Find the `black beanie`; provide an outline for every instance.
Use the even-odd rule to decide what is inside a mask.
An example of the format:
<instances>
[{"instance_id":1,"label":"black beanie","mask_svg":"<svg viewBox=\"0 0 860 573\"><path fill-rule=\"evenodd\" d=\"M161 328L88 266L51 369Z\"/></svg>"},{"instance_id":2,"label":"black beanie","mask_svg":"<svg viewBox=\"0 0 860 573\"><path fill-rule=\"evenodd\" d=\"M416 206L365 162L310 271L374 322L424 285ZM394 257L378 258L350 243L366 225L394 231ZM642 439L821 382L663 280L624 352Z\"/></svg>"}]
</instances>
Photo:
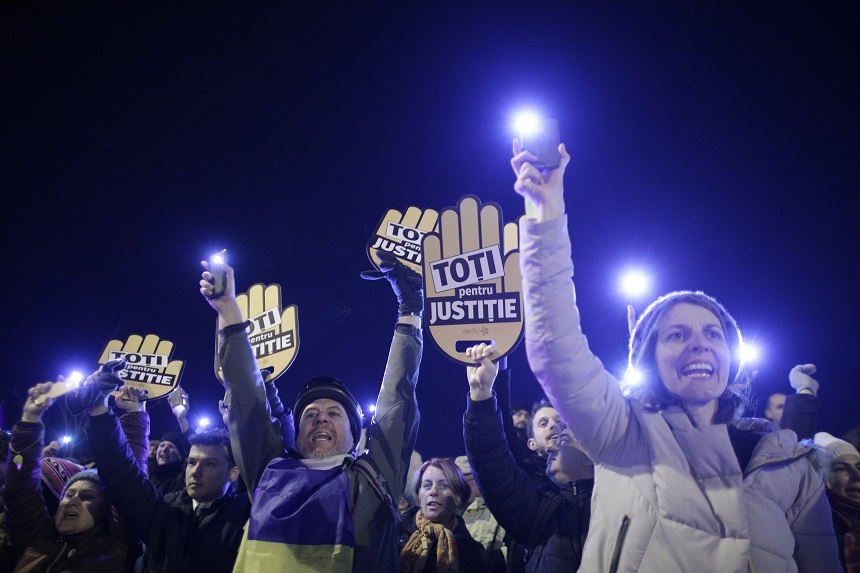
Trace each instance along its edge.
<instances>
[{"instance_id":1,"label":"black beanie","mask_svg":"<svg viewBox=\"0 0 860 573\"><path fill-rule=\"evenodd\" d=\"M179 452L180 457L183 462L187 456L187 452L184 451L184 441L181 434L175 431L171 431L163 435L160 440L159 443L167 441L173 444Z\"/></svg>"},{"instance_id":2,"label":"black beanie","mask_svg":"<svg viewBox=\"0 0 860 573\"><path fill-rule=\"evenodd\" d=\"M315 400L322 399L329 399L334 400L341 404L349 417L351 430L353 438L353 446L350 451L356 448L360 440L363 414L359 403L342 382L336 378L329 376L315 376L305 381L301 388L293 410L296 435L299 435L299 427L304 409Z\"/></svg>"}]
</instances>

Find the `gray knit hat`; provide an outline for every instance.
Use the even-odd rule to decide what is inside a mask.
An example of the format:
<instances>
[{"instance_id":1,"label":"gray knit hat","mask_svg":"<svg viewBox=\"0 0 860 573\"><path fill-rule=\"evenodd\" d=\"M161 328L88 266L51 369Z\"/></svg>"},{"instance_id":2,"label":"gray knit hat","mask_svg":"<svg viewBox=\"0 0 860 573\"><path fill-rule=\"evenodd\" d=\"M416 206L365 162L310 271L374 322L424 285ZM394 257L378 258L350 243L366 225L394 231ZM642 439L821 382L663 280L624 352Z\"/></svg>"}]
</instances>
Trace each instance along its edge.
<instances>
[{"instance_id":1,"label":"gray knit hat","mask_svg":"<svg viewBox=\"0 0 860 573\"><path fill-rule=\"evenodd\" d=\"M67 481L60 497L61 500L70 486L77 481L85 480L93 482L100 488L102 487L99 478L98 473L96 469L85 469L75 474Z\"/></svg>"}]
</instances>

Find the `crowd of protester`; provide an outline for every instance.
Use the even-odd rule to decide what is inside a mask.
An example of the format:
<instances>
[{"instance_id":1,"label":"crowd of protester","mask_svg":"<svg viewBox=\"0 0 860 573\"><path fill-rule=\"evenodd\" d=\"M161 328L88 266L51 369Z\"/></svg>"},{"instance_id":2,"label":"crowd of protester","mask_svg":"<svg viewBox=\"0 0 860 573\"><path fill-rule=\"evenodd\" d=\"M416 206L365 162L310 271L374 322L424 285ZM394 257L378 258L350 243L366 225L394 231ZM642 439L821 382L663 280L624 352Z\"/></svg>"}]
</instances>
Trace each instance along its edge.
<instances>
[{"instance_id":1,"label":"crowd of protester","mask_svg":"<svg viewBox=\"0 0 860 573\"><path fill-rule=\"evenodd\" d=\"M635 386L614 378L591 352L579 324L562 181L569 156L560 145L561 166L550 170L535 168L533 155L514 144L515 190L535 203L536 215L521 223L521 258L528 361L545 398L529 405L511 398L512 371L490 343L467 348L463 455L451 458L420 455L415 449L420 419L416 391L423 351L421 276L384 253L379 268L361 275L387 281L396 298L397 318L373 418L368 421L346 383L323 373L304 382L292 409L283 404L269 372L258 368L237 299L234 269L223 263L224 288L216 291L213 270L205 260L198 288L219 319L218 361L225 394L219 405L224 427L194 431L187 422L190 398L184 389L172 409L177 425L152 435L144 390L123 383L114 367L103 366L67 397L51 398L52 382L35 384L28 391L19 421L2 435L5 455L0 522L0 571L187 572L274 571L450 572L659 571L860 571L860 459L857 428L838 438L820 429L816 365L800 363L787 376L794 393L769 395L764 418L749 417L752 375L734 353L741 336L734 318L714 297L695 291L669 292L630 320L629 365L643 377ZM85 425L87 459L68 457L59 442L46 442L45 412L68 401Z\"/></svg>"}]
</instances>

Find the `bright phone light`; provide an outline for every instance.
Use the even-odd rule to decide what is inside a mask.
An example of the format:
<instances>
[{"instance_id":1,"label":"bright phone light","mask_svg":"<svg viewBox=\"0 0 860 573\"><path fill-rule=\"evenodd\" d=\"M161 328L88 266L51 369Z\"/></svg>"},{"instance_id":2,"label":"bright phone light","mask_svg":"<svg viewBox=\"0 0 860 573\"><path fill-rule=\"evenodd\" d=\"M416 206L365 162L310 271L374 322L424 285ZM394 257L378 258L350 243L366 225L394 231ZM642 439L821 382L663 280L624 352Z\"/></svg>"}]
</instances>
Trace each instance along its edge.
<instances>
[{"instance_id":1,"label":"bright phone light","mask_svg":"<svg viewBox=\"0 0 860 573\"><path fill-rule=\"evenodd\" d=\"M535 111L528 110L517 113L513 121L514 130L522 136L530 134L540 129L541 123L541 118Z\"/></svg>"},{"instance_id":2,"label":"bright phone light","mask_svg":"<svg viewBox=\"0 0 860 573\"><path fill-rule=\"evenodd\" d=\"M650 281L647 275L641 271L637 270L632 270L625 272L621 279L621 289L628 297L638 297L647 291L650 285Z\"/></svg>"},{"instance_id":3,"label":"bright phone light","mask_svg":"<svg viewBox=\"0 0 860 573\"><path fill-rule=\"evenodd\" d=\"M628 367L624 375L624 382L629 385L637 385L642 382L643 378L640 372L638 372L633 366Z\"/></svg>"},{"instance_id":4,"label":"bright phone light","mask_svg":"<svg viewBox=\"0 0 860 573\"><path fill-rule=\"evenodd\" d=\"M740 348L740 357L742 363L750 364L754 364L758 363L761 357L761 349L754 343L742 340Z\"/></svg>"},{"instance_id":5,"label":"bright phone light","mask_svg":"<svg viewBox=\"0 0 860 573\"><path fill-rule=\"evenodd\" d=\"M224 257L219 253L214 255L213 254L211 261L214 263L218 264L222 264L224 261Z\"/></svg>"},{"instance_id":6,"label":"bright phone light","mask_svg":"<svg viewBox=\"0 0 860 573\"><path fill-rule=\"evenodd\" d=\"M208 427L210 423L210 420L206 417L200 417L197 424L199 429L202 429Z\"/></svg>"},{"instance_id":7,"label":"bright phone light","mask_svg":"<svg viewBox=\"0 0 860 573\"><path fill-rule=\"evenodd\" d=\"M376 408L375 404L372 404L368 406L368 410L370 413L374 413L376 410Z\"/></svg>"},{"instance_id":8,"label":"bright phone light","mask_svg":"<svg viewBox=\"0 0 860 573\"><path fill-rule=\"evenodd\" d=\"M73 384L77 384L81 382L84 378L84 377L81 373L77 371L73 371L70 376L66 379L67 381Z\"/></svg>"},{"instance_id":9,"label":"bright phone light","mask_svg":"<svg viewBox=\"0 0 860 573\"><path fill-rule=\"evenodd\" d=\"M65 445L70 443L72 440L71 436L66 435L61 438L61 443Z\"/></svg>"}]
</instances>

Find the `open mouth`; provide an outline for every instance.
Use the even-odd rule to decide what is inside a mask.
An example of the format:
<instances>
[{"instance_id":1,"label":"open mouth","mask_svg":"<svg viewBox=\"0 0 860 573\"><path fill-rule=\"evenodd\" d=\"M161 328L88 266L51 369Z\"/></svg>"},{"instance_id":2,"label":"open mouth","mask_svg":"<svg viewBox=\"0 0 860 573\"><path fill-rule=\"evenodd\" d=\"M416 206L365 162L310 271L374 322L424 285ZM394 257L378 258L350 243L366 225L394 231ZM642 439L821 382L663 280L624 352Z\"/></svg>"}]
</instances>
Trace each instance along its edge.
<instances>
[{"instance_id":1,"label":"open mouth","mask_svg":"<svg viewBox=\"0 0 860 573\"><path fill-rule=\"evenodd\" d=\"M687 364L679 372L684 376L695 378L706 378L712 376L714 373L714 367L710 364L702 362Z\"/></svg>"},{"instance_id":2,"label":"open mouth","mask_svg":"<svg viewBox=\"0 0 860 573\"><path fill-rule=\"evenodd\" d=\"M312 436L312 440L313 442L326 440L326 441L330 441L334 438L329 433L325 432L318 432Z\"/></svg>"}]
</instances>

